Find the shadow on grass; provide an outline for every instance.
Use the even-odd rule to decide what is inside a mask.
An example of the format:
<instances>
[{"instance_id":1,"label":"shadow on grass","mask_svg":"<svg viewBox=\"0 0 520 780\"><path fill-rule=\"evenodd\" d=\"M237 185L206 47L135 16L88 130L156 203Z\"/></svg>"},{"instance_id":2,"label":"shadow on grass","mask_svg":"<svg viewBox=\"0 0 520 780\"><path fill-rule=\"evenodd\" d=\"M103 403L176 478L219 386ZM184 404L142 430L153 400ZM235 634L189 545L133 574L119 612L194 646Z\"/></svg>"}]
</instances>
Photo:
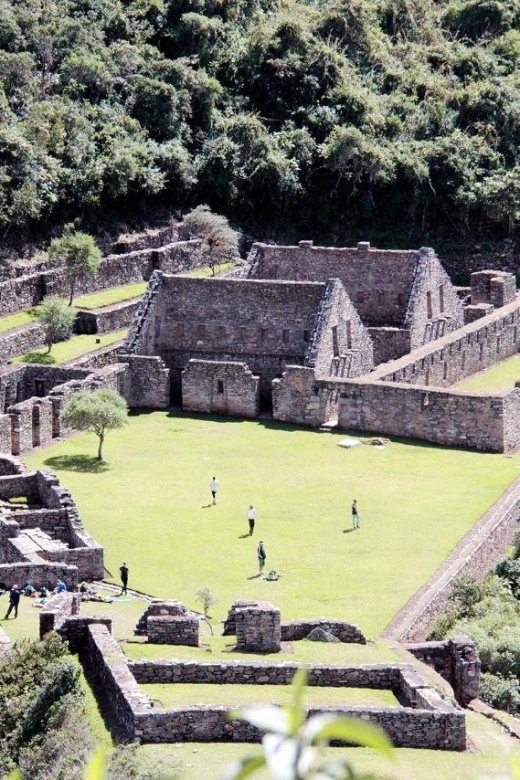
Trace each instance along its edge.
<instances>
[{"instance_id":1,"label":"shadow on grass","mask_svg":"<svg viewBox=\"0 0 520 780\"><path fill-rule=\"evenodd\" d=\"M34 351L25 354L21 356L20 360L25 363L33 364L37 364L50 365L56 363L56 358L52 355L47 352L43 352Z\"/></svg>"},{"instance_id":2,"label":"shadow on grass","mask_svg":"<svg viewBox=\"0 0 520 780\"><path fill-rule=\"evenodd\" d=\"M357 529L354 528L350 528L348 529L344 529L343 532L345 534L353 532L353 531Z\"/></svg>"},{"instance_id":3,"label":"shadow on grass","mask_svg":"<svg viewBox=\"0 0 520 780\"><path fill-rule=\"evenodd\" d=\"M243 539L248 538L252 535L248 533L245 534L241 535L238 536L239 539Z\"/></svg>"},{"instance_id":4,"label":"shadow on grass","mask_svg":"<svg viewBox=\"0 0 520 780\"><path fill-rule=\"evenodd\" d=\"M254 575L246 578L248 579L246 580L250 580L260 578L262 576L260 572L259 574Z\"/></svg>"},{"instance_id":5,"label":"shadow on grass","mask_svg":"<svg viewBox=\"0 0 520 780\"><path fill-rule=\"evenodd\" d=\"M51 457L44 461L45 465L58 470L65 470L83 473L102 473L107 471L111 468L107 463L94 456L80 455L63 455Z\"/></svg>"}]
</instances>

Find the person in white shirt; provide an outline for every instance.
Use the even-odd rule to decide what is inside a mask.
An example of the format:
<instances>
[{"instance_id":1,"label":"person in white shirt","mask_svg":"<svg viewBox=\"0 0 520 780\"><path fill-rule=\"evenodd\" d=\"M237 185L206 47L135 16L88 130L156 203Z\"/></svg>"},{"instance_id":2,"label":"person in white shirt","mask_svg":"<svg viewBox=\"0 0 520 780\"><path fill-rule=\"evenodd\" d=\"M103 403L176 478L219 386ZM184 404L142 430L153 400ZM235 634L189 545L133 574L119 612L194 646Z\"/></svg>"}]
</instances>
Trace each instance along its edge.
<instances>
[{"instance_id":1,"label":"person in white shirt","mask_svg":"<svg viewBox=\"0 0 520 780\"><path fill-rule=\"evenodd\" d=\"M256 513L255 507L251 504L248 511L249 534L249 535L253 535L255 525Z\"/></svg>"},{"instance_id":2,"label":"person in white shirt","mask_svg":"<svg viewBox=\"0 0 520 780\"><path fill-rule=\"evenodd\" d=\"M219 485L219 483L215 476L214 475L210 483L210 487L212 495L213 500L212 502L214 506L216 503L216 496Z\"/></svg>"}]
</instances>

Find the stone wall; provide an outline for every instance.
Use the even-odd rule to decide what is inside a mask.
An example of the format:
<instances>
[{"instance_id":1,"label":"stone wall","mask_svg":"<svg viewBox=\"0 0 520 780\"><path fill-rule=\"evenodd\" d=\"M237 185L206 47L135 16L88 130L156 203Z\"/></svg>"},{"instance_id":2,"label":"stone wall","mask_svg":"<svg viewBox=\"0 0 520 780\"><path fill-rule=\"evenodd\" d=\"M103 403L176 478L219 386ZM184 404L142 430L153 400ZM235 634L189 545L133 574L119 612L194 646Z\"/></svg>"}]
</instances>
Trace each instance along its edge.
<instances>
[{"instance_id":1,"label":"stone wall","mask_svg":"<svg viewBox=\"0 0 520 780\"><path fill-rule=\"evenodd\" d=\"M4 564L0 565L0 585L5 589L9 589L14 584L22 585L26 582L31 582L35 588L39 588L43 586L51 590L55 587L58 579L62 579L66 583L69 590L76 589L78 581L78 573L76 567L59 563L41 562L43 563L25 562L17 562L19 563Z\"/></svg>"},{"instance_id":2,"label":"stone wall","mask_svg":"<svg viewBox=\"0 0 520 780\"><path fill-rule=\"evenodd\" d=\"M471 305L490 304L497 308L508 304L514 302L516 295L516 281L513 274L494 270L485 270L471 274Z\"/></svg>"},{"instance_id":3,"label":"stone wall","mask_svg":"<svg viewBox=\"0 0 520 780\"><path fill-rule=\"evenodd\" d=\"M402 382L409 384L421 384L439 386L449 386L467 377L492 366L517 353L520 346L520 298L487 316L469 324L429 345L424 346L409 355L376 369L371 375L371 381Z\"/></svg>"},{"instance_id":4,"label":"stone wall","mask_svg":"<svg viewBox=\"0 0 520 780\"><path fill-rule=\"evenodd\" d=\"M170 404L170 372L160 357L135 355L127 355L121 352L121 359L128 363L128 369L124 376L122 393L131 408L167 409Z\"/></svg>"},{"instance_id":5,"label":"stone wall","mask_svg":"<svg viewBox=\"0 0 520 780\"><path fill-rule=\"evenodd\" d=\"M335 619L317 618L318 619L301 620L297 620L281 623L281 641L296 641L305 639L311 631L317 628L321 628L336 637L340 642L347 643L355 643L366 644L366 640L360 628L353 624Z\"/></svg>"},{"instance_id":6,"label":"stone wall","mask_svg":"<svg viewBox=\"0 0 520 780\"><path fill-rule=\"evenodd\" d=\"M245 363L195 360L190 360L187 367L182 373L182 405L184 410L189 411L228 415L248 418L258 416L259 410L259 378L250 372Z\"/></svg>"},{"instance_id":7,"label":"stone wall","mask_svg":"<svg viewBox=\"0 0 520 780\"><path fill-rule=\"evenodd\" d=\"M237 649L248 652L269 653L279 652L281 648L280 610L267 602L258 602L254 604L237 608L235 612Z\"/></svg>"},{"instance_id":8,"label":"stone wall","mask_svg":"<svg viewBox=\"0 0 520 780\"><path fill-rule=\"evenodd\" d=\"M79 594L75 593L64 592L55 595L43 606L39 614L39 635L41 640L49 631L57 631L64 623L69 616L78 614L80 607L80 599Z\"/></svg>"},{"instance_id":9,"label":"stone wall","mask_svg":"<svg viewBox=\"0 0 520 780\"><path fill-rule=\"evenodd\" d=\"M45 345L46 339L46 328L38 323L35 323L17 328L6 332L0 335L0 362L5 363L12 358L35 350Z\"/></svg>"},{"instance_id":10,"label":"stone wall","mask_svg":"<svg viewBox=\"0 0 520 780\"><path fill-rule=\"evenodd\" d=\"M147 628L148 642L154 644L180 645L193 646L197 647L199 643L200 617L192 615L179 615L175 616L165 615L149 616L147 620Z\"/></svg>"},{"instance_id":11,"label":"stone wall","mask_svg":"<svg viewBox=\"0 0 520 780\"><path fill-rule=\"evenodd\" d=\"M11 406L9 412L12 422L12 454L17 455L24 454L31 451L34 447L45 446L51 443L53 436L53 410L52 399L47 398L31 398L23 402Z\"/></svg>"},{"instance_id":12,"label":"stone wall","mask_svg":"<svg viewBox=\"0 0 520 780\"><path fill-rule=\"evenodd\" d=\"M186 607L182 602L175 600L155 600L148 604L143 614L141 615L134 631L135 635L146 635L148 631L148 619L152 617L163 616L161 617L169 616L173 617L178 616L188 616L188 611Z\"/></svg>"},{"instance_id":13,"label":"stone wall","mask_svg":"<svg viewBox=\"0 0 520 780\"><path fill-rule=\"evenodd\" d=\"M78 309L74 326L74 332L78 334L101 334L119 330L128 327L134 316L138 306L139 299L133 299L101 308L88 310L84 309Z\"/></svg>"},{"instance_id":14,"label":"stone wall","mask_svg":"<svg viewBox=\"0 0 520 780\"><path fill-rule=\"evenodd\" d=\"M481 665L474 643L468 636L462 635L444 641L436 642L427 642L407 645L407 649L419 660L434 668L453 688L455 697L458 703L465 707L474 699L478 699Z\"/></svg>"},{"instance_id":15,"label":"stone wall","mask_svg":"<svg viewBox=\"0 0 520 780\"><path fill-rule=\"evenodd\" d=\"M391 327L370 327L366 329L372 341L374 362L375 366L398 358L409 353L411 348L411 331L407 329Z\"/></svg>"}]
</instances>

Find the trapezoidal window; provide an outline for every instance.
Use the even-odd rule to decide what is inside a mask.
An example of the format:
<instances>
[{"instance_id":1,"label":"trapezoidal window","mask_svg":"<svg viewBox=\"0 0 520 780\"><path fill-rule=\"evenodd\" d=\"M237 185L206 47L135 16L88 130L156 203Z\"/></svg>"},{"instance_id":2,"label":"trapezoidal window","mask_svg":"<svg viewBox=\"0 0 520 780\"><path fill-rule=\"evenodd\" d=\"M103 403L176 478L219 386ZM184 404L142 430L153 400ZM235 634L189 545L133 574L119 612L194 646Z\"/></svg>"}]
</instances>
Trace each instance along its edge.
<instances>
[{"instance_id":1,"label":"trapezoidal window","mask_svg":"<svg viewBox=\"0 0 520 780\"><path fill-rule=\"evenodd\" d=\"M427 317L426 318L431 319L433 315L432 306L432 295L430 291L429 290L426 294Z\"/></svg>"},{"instance_id":2,"label":"trapezoidal window","mask_svg":"<svg viewBox=\"0 0 520 780\"><path fill-rule=\"evenodd\" d=\"M332 343L333 355L335 356L340 356L339 345L338 330L337 326L333 326L332 329Z\"/></svg>"},{"instance_id":3,"label":"trapezoidal window","mask_svg":"<svg viewBox=\"0 0 520 780\"><path fill-rule=\"evenodd\" d=\"M217 393L219 394L223 394L224 392L224 384L223 380L217 380Z\"/></svg>"}]
</instances>

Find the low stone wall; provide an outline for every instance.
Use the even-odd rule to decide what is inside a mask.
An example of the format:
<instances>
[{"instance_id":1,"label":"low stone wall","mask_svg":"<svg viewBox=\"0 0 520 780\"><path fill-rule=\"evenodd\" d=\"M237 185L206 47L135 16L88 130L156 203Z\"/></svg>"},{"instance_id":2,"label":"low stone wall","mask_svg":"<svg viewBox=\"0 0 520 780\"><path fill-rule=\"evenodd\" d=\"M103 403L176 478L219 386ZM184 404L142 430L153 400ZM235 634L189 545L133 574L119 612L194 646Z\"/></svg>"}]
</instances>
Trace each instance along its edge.
<instances>
[{"instance_id":1,"label":"low stone wall","mask_svg":"<svg viewBox=\"0 0 520 780\"><path fill-rule=\"evenodd\" d=\"M117 732L118 737L124 741L131 741L139 739L138 715L147 711L151 706L148 698L143 694L128 667L127 662L118 642L112 637L104 624L87 625L87 641L80 654L87 678L95 687L102 690L104 704L110 711L113 721L113 727Z\"/></svg>"},{"instance_id":2,"label":"low stone wall","mask_svg":"<svg viewBox=\"0 0 520 780\"><path fill-rule=\"evenodd\" d=\"M134 631L135 635L146 635L148 631L148 620L153 617L169 617L186 616L189 614L186 605L177 600L155 600L148 604L144 612L140 617ZM195 613L189 613L192 615Z\"/></svg>"},{"instance_id":3,"label":"low stone wall","mask_svg":"<svg viewBox=\"0 0 520 780\"><path fill-rule=\"evenodd\" d=\"M86 368L94 370L102 368L119 362L119 353L123 342L122 341L83 356L69 363L70 367Z\"/></svg>"},{"instance_id":4,"label":"low stone wall","mask_svg":"<svg viewBox=\"0 0 520 780\"><path fill-rule=\"evenodd\" d=\"M316 628L321 628L334 636L342 642L347 643L357 643L366 644L366 640L361 630L358 626L340 620L321 618L313 620L297 620L289 622L282 622L281 627L281 641L296 641L305 639L312 630Z\"/></svg>"},{"instance_id":5,"label":"low stone wall","mask_svg":"<svg viewBox=\"0 0 520 780\"><path fill-rule=\"evenodd\" d=\"M79 594L75 593L64 592L59 594L54 595L42 609L39 614L39 632L40 640L46 634L51 631L57 631L71 615L77 615L80 607L80 599Z\"/></svg>"},{"instance_id":6,"label":"low stone wall","mask_svg":"<svg viewBox=\"0 0 520 780\"><path fill-rule=\"evenodd\" d=\"M174 616L161 616L151 616L147 618L147 634L149 643L174 645L199 646L200 617L184 615Z\"/></svg>"},{"instance_id":7,"label":"low stone wall","mask_svg":"<svg viewBox=\"0 0 520 780\"><path fill-rule=\"evenodd\" d=\"M466 748L465 713L453 709L441 701L440 711L418 710L409 710L394 708L334 707L322 707L308 710L309 716L325 713L360 718L383 728L396 747L454 750L461 751ZM242 742L260 742L264 733L242 721L229 719L231 711L236 708L195 706L190 708L140 714L136 719L141 742L157 743L172 742L207 742L211 741Z\"/></svg>"},{"instance_id":8,"label":"low stone wall","mask_svg":"<svg viewBox=\"0 0 520 780\"><path fill-rule=\"evenodd\" d=\"M10 359L42 347L46 341L46 328L40 324L35 322L35 323L8 331L4 333L0 334L0 363L7 363Z\"/></svg>"},{"instance_id":9,"label":"low stone wall","mask_svg":"<svg viewBox=\"0 0 520 780\"><path fill-rule=\"evenodd\" d=\"M215 663L208 662L158 661L136 661L128 664L138 683L142 684L159 683L227 684L282 685L289 685L300 665L296 663L270 664L259 662L232 661ZM401 684L401 675L404 669L411 669L411 666L395 664L379 665L343 666L339 665L315 665L308 667L308 685L322 687L346 687L384 689L398 691Z\"/></svg>"}]
</instances>

